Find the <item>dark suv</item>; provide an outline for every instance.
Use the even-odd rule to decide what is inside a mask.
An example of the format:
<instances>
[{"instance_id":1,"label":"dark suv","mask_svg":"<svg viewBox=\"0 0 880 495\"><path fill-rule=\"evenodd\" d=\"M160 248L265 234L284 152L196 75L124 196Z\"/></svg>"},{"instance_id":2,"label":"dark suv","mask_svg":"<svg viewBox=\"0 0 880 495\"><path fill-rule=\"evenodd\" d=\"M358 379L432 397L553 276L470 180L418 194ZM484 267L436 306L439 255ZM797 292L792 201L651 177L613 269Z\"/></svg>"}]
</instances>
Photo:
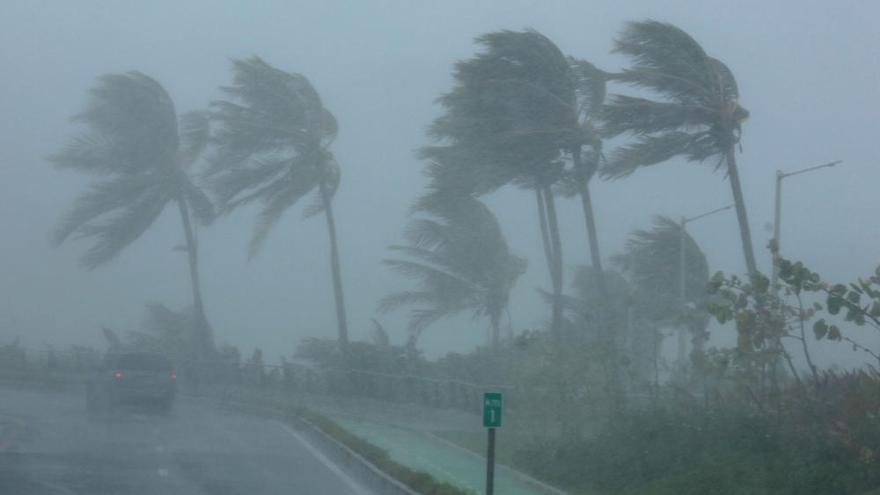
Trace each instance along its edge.
<instances>
[{"instance_id":1,"label":"dark suv","mask_svg":"<svg viewBox=\"0 0 880 495\"><path fill-rule=\"evenodd\" d=\"M146 352L120 352L107 354L102 364L90 378L87 388L87 403L89 410L95 411L104 407L111 407L122 404L136 404L156 407L163 411L171 410L176 392L176 372L170 360L162 354Z\"/></svg>"}]
</instances>

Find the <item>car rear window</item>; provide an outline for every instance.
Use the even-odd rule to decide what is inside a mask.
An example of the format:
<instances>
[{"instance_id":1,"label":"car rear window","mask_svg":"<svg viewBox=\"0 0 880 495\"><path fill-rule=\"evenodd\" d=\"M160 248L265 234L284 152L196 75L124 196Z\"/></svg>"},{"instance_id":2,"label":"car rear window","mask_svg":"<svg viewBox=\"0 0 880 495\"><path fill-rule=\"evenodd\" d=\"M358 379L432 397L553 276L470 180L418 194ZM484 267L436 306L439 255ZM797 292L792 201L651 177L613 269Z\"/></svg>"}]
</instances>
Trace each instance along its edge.
<instances>
[{"instance_id":1,"label":"car rear window","mask_svg":"<svg viewBox=\"0 0 880 495\"><path fill-rule=\"evenodd\" d=\"M167 371L171 369L171 364L169 360L163 356L154 354L133 353L120 355L115 360L117 368L132 370L155 371Z\"/></svg>"}]
</instances>

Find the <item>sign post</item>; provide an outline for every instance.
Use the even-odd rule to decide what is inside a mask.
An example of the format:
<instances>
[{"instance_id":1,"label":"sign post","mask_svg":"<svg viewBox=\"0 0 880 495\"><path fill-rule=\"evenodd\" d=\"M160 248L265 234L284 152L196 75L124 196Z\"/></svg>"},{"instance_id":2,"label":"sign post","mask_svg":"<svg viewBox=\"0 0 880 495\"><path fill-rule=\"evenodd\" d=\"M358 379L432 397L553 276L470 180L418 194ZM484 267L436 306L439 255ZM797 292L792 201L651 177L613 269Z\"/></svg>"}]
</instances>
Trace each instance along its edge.
<instances>
[{"instance_id":1,"label":"sign post","mask_svg":"<svg viewBox=\"0 0 880 495\"><path fill-rule=\"evenodd\" d=\"M502 394L498 393L486 392L483 397L483 426L488 429L487 455L486 482L485 495L493 495L494 491L495 438L496 434L496 429L501 427L502 411Z\"/></svg>"}]
</instances>

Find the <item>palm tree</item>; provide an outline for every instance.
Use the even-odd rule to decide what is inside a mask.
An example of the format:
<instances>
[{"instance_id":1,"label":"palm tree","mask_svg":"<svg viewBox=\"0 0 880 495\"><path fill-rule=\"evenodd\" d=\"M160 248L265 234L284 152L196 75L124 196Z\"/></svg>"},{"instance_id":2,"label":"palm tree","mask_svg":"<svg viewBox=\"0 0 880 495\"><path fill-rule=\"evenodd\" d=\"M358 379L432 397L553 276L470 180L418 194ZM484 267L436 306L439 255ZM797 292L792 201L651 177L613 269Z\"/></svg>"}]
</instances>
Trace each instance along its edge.
<instances>
[{"instance_id":1,"label":"palm tree","mask_svg":"<svg viewBox=\"0 0 880 495\"><path fill-rule=\"evenodd\" d=\"M637 358L642 357L639 351L644 347L639 339L656 330L652 326L640 324L645 320L637 309L640 305L637 292L629 281L621 273L609 269L600 275L595 268L588 266L576 266L574 272L571 285L573 292L562 299L573 334L592 346L598 346L613 411L618 411L623 400L619 365L625 355ZM638 360L630 369L638 369L647 363Z\"/></svg>"},{"instance_id":2,"label":"palm tree","mask_svg":"<svg viewBox=\"0 0 880 495\"><path fill-rule=\"evenodd\" d=\"M669 24L649 20L629 23L615 43L615 51L631 57L632 67L614 75L613 79L650 91L659 96L659 100L615 94L603 110L604 130L610 137L629 132L636 137L636 141L617 150L602 171L603 175L610 178L626 177L641 167L657 164L678 156L697 162L714 160L716 168L724 167L732 189L746 264L750 276L757 273L747 215L740 182L735 153L741 134L741 124L748 116L748 111L739 105L737 85L733 74L724 63L708 55L696 41L682 30Z\"/></svg>"},{"instance_id":3,"label":"palm tree","mask_svg":"<svg viewBox=\"0 0 880 495\"><path fill-rule=\"evenodd\" d=\"M486 47L486 51L456 65L454 74L456 85L452 91L438 99L447 112L433 123L430 133L440 144L422 148L422 155L444 174L433 173L433 178L469 183L472 194L483 194L509 184L534 190L537 203L540 230L553 288L553 331L559 333L562 318L563 258L553 188L563 176L565 155L571 155L582 181L578 188L582 193L594 266L601 267L592 209L586 184L592 174L581 160L581 147L591 145L589 133L582 123L586 110L593 108L584 99L597 96L587 83L595 84L600 78L588 79L586 62L572 64L548 38L534 31L501 31L483 35L476 41Z\"/></svg>"},{"instance_id":4,"label":"palm tree","mask_svg":"<svg viewBox=\"0 0 880 495\"><path fill-rule=\"evenodd\" d=\"M599 245L595 216L589 186L590 181L599 169L600 162L604 159L602 138L599 129L599 120L603 103L606 97L606 83L611 75L597 68L587 61L569 58L573 76L576 80L577 112L581 138L569 151L572 157L573 168L567 175L574 189L580 197L588 236L591 261L600 295L607 303L608 293Z\"/></svg>"},{"instance_id":5,"label":"palm tree","mask_svg":"<svg viewBox=\"0 0 880 495\"><path fill-rule=\"evenodd\" d=\"M203 113L194 112L183 115L179 123L172 100L157 81L139 72L101 76L91 91L86 110L72 119L85 125L86 130L49 159L57 166L105 178L79 197L51 235L56 247L71 237L92 239L93 244L80 261L86 268L93 269L115 258L151 226L170 202L177 205L186 241L193 300L201 351L208 352L213 349L213 340L204 309L199 281L198 248L193 217L205 226L213 219L214 211L210 201L185 172L198 158L207 144L209 132L207 116Z\"/></svg>"},{"instance_id":6,"label":"palm tree","mask_svg":"<svg viewBox=\"0 0 880 495\"><path fill-rule=\"evenodd\" d=\"M518 278L525 271L526 261L510 253L506 241L494 216L486 206L471 196L446 193L429 194L419 202L418 211L428 215L411 221L405 232L406 245L394 245L389 248L401 257L383 260L385 264L401 274L418 282L418 289L402 291L387 296L380 302L380 311L391 311L403 306L414 306L408 328L412 340L416 339L429 325L443 318L469 310L475 318L484 317L489 318L491 348L498 348L501 317L507 306L510 291Z\"/></svg>"},{"instance_id":7,"label":"palm tree","mask_svg":"<svg viewBox=\"0 0 880 495\"><path fill-rule=\"evenodd\" d=\"M592 266L579 265L574 268L571 285L573 292L563 297L563 303L571 328L580 337L591 343L603 344L607 328L622 330L627 326L627 313L631 304L631 290L629 282L619 273L613 270L608 270L600 276Z\"/></svg>"},{"instance_id":8,"label":"palm tree","mask_svg":"<svg viewBox=\"0 0 880 495\"><path fill-rule=\"evenodd\" d=\"M225 213L255 201L263 203L250 245L250 256L255 255L268 234L285 211L311 192L315 193L315 201L305 209L305 218L323 213L329 233L331 270L335 300L339 343L344 349L349 342L337 237L332 201L340 181L339 167L329 148L338 132L336 119L323 105L319 95L305 76L278 70L257 57L247 59L233 61L233 86L221 88L233 101L214 101L215 110L210 117L219 125L213 139L216 149L208 173L211 185Z\"/></svg>"},{"instance_id":9,"label":"palm tree","mask_svg":"<svg viewBox=\"0 0 880 495\"><path fill-rule=\"evenodd\" d=\"M693 238L676 221L664 216L657 216L651 230L638 230L631 233L623 253L611 259L629 277L636 291L640 317L661 324L682 326L691 332L694 345L694 359L699 359L708 336L706 332L709 321L706 305L708 294L709 270L705 254ZM681 275L684 274L683 295L673 288L682 287ZM685 264L682 270L682 258Z\"/></svg>"}]
</instances>

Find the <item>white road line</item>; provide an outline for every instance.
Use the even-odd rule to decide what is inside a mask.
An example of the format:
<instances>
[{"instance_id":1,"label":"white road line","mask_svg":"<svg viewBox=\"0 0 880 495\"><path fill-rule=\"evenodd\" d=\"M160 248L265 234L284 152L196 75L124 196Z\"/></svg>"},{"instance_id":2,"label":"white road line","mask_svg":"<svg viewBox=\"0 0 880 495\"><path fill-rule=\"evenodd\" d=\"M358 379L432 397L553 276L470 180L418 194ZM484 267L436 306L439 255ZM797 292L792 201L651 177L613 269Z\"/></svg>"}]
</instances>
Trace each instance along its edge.
<instances>
[{"instance_id":1,"label":"white road line","mask_svg":"<svg viewBox=\"0 0 880 495\"><path fill-rule=\"evenodd\" d=\"M322 453L314 446L293 429L284 423L278 422L281 428L296 439L315 457L323 464L341 479L356 493L360 495L373 495L350 477Z\"/></svg>"}]
</instances>

